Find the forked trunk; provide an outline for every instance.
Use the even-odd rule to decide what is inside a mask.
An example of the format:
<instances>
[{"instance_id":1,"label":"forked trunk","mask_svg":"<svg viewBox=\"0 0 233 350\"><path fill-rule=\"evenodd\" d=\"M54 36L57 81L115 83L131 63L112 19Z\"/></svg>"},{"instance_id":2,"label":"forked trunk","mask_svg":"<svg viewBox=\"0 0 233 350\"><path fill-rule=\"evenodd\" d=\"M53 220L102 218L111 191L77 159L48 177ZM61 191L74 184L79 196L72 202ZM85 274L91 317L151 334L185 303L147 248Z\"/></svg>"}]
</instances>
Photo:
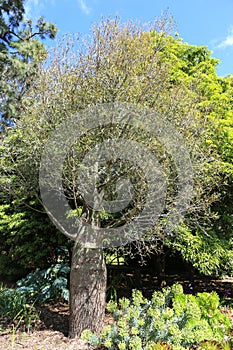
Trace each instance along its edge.
<instances>
[{"instance_id":1,"label":"forked trunk","mask_svg":"<svg viewBox=\"0 0 233 350\"><path fill-rule=\"evenodd\" d=\"M102 249L93 249L80 247L80 245L76 244L73 250L70 279L70 316L69 335L72 339L77 336L79 337L84 329L89 329L92 331L99 333L103 326L105 311L106 284L107 278L106 266Z\"/></svg>"}]
</instances>

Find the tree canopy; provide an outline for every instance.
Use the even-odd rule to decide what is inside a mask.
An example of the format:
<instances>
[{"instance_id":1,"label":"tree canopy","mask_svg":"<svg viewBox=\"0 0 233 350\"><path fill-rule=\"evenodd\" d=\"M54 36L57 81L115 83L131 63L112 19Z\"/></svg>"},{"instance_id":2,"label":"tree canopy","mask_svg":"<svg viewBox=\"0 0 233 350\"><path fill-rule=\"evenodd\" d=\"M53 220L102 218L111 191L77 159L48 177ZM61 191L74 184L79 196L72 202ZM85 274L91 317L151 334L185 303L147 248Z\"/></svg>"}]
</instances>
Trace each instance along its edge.
<instances>
[{"instance_id":1,"label":"tree canopy","mask_svg":"<svg viewBox=\"0 0 233 350\"><path fill-rule=\"evenodd\" d=\"M33 101L21 115L22 121L9 139L12 145L22 143L22 154L13 146L16 160L15 169L19 166L20 172L26 171L27 184L16 176L18 187L31 194L32 189L39 191L36 184L42 146L56 125L62 122L69 115L92 104L115 101L136 102L154 109L173 123L186 138L195 171L195 194L184 224L187 232L183 239L184 226L176 240L166 243L178 250L202 272L213 273L226 266L225 262L228 258L231 230L220 229L221 224L231 226L231 210L228 205L229 212L223 215L219 203L229 202L230 193L226 189L232 182L231 147L232 143L231 110L231 101L232 77L218 78L216 71L217 60L213 58L207 48L190 45L161 31L151 30L145 31L131 25L125 28L113 20L93 29L92 41L84 46L80 45L79 54L70 53L65 57L65 52L72 51L72 47L60 48L55 55L48 70L41 69L39 78L35 80L34 87L24 101ZM85 139L85 152L93 143L90 138L97 137L93 135ZM196 253L188 248L197 239L198 248ZM218 253L212 260L211 241ZM209 263L201 258L201 249L207 254ZM35 163L35 172L31 165ZM30 117L30 124L26 121Z\"/></svg>"}]
</instances>

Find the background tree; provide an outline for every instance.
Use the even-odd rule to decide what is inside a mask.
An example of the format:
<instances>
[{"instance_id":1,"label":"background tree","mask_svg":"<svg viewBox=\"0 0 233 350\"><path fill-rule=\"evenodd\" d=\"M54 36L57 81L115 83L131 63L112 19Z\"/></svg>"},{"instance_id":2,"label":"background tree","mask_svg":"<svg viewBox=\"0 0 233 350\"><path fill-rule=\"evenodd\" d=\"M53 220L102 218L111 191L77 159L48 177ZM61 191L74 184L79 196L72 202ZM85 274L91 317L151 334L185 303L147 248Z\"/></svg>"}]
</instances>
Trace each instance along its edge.
<instances>
[{"instance_id":1,"label":"background tree","mask_svg":"<svg viewBox=\"0 0 233 350\"><path fill-rule=\"evenodd\" d=\"M216 70L218 60L211 57L211 52L205 47L198 47L184 43L180 39L176 40L170 36L168 48L164 55L175 61L173 73L173 79L177 82L187 82L196 96L196 106L201 116L205 117L207 122L209 131L204 140L205 145L209 150L209 160L205 165L206 181L212 185L208 187L209 191L206 195L213 200L210 210L211 215L203 221L199 222L195 219L193 225L182 229L175 242L169 242L168 246L172 245L172 249L180 251L185 260L189 261L200 271L205 274L213 274L217 275L222 274L232 275L232 211L233 209L231 204L233 175L232 170L232 139L233 134L232 123L232 102L230 97L232 93L232 76L228 76L224 78L218 77ZM211 169L216 176L211 176L207 175Z\"/></svg>"},{"instance_id":2,"label":"background tree","mask_svg":"<svg viewBox=\"0 0 233 350\"><path fill-rule=\"evenodd\" d=\"M31 20L24 20L24 11L23 0L1 0L0 3L0 88L0 106L1 129L10 124L14 123L22 111L22 107L21 100L23 96L32 83L36 75L38 64L46 58L47 53L44 46L40 40L48 37L54 39L57 30L54 24L45 22L43 17L39 18L34 28Z\"/></svg>"},{"instance_id":3,"label":"background tree","mask_svg":"<svg viewBox=\"0 0 233 350\"><path fill-rule=\"evenodd\" d=\"M34 26L32 21L23 19L25 13L23 0L0 0L0 133L3 138L9 129L9 126L16 126L24 107L22 99L33 82L37 75L39 65L45 60L47 53L44 45L41 40L48 38L54 39L57 30L53 23L47 23L41 16ZM12 280L23 275L28 271L36 267L46 267L51 261L51 249L56 251L57 247L56 241L58 240L60 245L62 237L57 236L58 232L48 222L46 227L46 216L42 213L43 209L39 202L29 196L27 198L23 197L15 201L12 195L7 196L1 191L0 198L0 226L1 236L0 275L5 278L11 276ZM47 247L44 238L44 231L47 232ZM32 233L34 238L27 240L28 235L32 237Z\"/></svg>"}]
</instances>

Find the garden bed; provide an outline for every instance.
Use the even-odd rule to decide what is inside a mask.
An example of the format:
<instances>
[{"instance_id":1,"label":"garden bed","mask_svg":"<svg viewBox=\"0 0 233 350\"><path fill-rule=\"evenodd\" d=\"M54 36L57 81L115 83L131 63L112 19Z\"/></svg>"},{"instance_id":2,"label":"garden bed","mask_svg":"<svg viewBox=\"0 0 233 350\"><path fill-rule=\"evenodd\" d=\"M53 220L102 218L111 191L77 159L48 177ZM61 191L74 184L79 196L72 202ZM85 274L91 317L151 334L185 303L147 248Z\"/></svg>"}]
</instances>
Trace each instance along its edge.
<instances>
[{"instance_id":1,"label":"garden bed","mask_svg":"<svg viewBox=\"0 0 233 350\"><path fill-rule=\"evenodd\" d=\"M17 320L13 323L6 319L0 319L0 325L2 330L0 333L0 349L5 350L27 349L30 350L53 350L57 349L78 350L84 350L89 348L82 341L68 338L69 314L69 308L67 303L58 302L56 303L47 303L39 308L39 317L35 324L34 323L28 333L22 324L17 330ZM215 290L221 297L225 297L227 303L232 305L233 297L233 279L218 280L209 278L195 278L191 281L185 276L166 276L167 284L171 284L175 282L181 282L186 292L199 292ZM134 281L134 272L129 276L127 272L119 281L119 291L116 287L116 292L119 297L128 296L130 292L130 285L126 285L126 280L130 281L129 277L131 277L131 282ZM157 289L156 279L152 279L146 274L142 274L144 290L149 294L152 290ZM111 323L112 319L110 315L106 313L105 324ZM225 310L233 320L233 310L229 308ZM193 289L189 290L191 286Z\"/></svg>"}]
</instances>

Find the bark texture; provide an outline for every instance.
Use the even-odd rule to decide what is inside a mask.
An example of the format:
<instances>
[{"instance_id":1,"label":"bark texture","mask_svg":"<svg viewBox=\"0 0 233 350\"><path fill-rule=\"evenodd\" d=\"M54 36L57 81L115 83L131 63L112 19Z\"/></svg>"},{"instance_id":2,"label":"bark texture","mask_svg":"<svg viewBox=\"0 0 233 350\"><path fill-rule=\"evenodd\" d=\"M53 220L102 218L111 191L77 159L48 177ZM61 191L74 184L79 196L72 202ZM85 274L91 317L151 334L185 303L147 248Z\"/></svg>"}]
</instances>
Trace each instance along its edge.
<instances>
[{"instance_id":1,"label":"bark texture","mask_svg":"<svg viewBox=\"0 0 233 350\"><path fill-rule=\"evenodd\" d=\"M74 247L73 251L70 278L70 315L69 336L72 338L79 337L84 329L89 329L92 331L99 333L102 329L104 320L105 312L106 283L107 279L106 264L103 255L102 249L96 249L84 248L77 244Z\"/></svg>"}]
</instances>

